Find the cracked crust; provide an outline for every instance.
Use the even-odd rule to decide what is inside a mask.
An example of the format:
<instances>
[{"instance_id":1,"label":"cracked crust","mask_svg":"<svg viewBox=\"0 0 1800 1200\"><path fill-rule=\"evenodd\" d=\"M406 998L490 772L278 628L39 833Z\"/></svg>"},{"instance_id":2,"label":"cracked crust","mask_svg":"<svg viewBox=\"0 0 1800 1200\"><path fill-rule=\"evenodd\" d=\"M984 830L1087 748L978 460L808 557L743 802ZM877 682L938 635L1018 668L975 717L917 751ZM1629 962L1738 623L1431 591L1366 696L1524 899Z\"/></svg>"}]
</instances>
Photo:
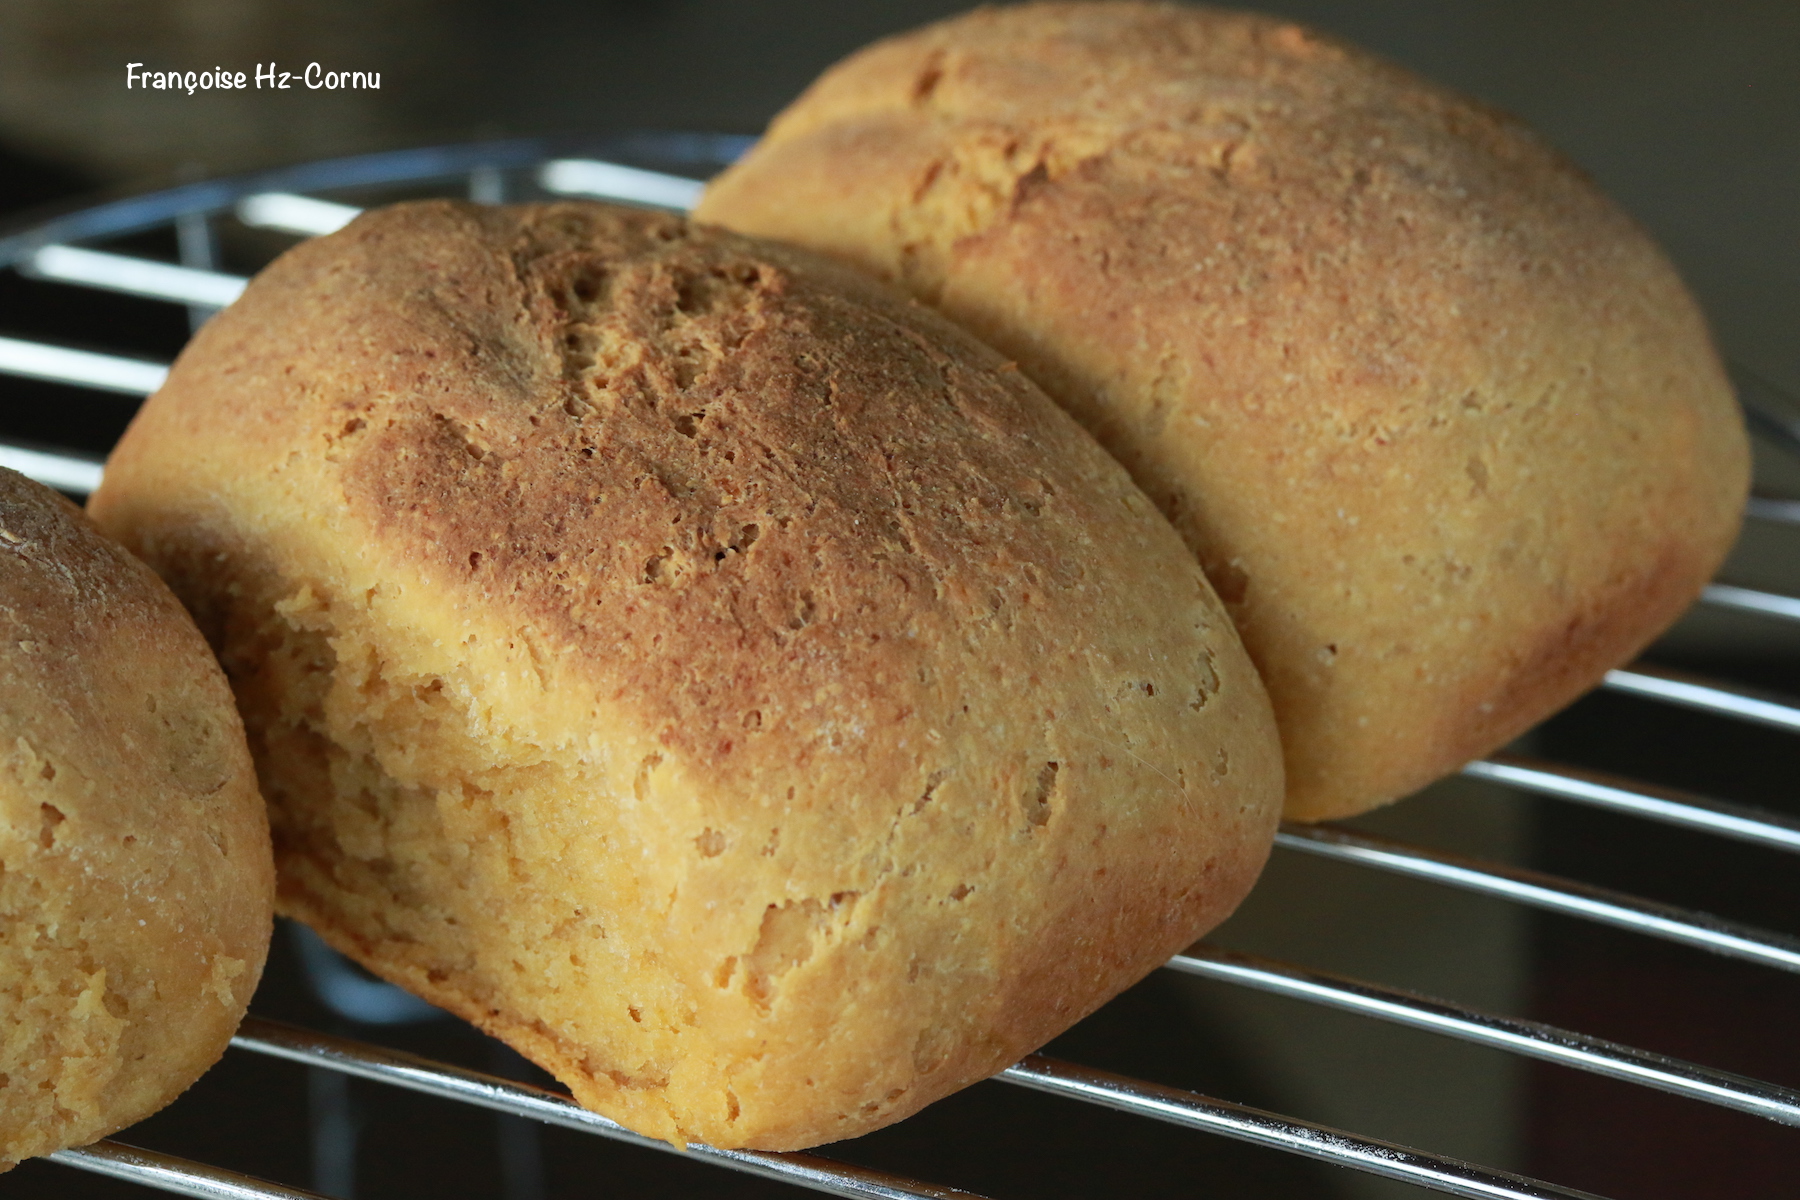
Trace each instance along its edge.
<instances>
[{"instance_id":1,"label":"cracked crust","mask_svg":"<svg viewBox=\"0 0 1800 1200\"><path fill-rule=\"evenodd\" d=\"M169 591L143 564L100 536L68 501L11 471L0 469L0 1171L25 1158L95 1141L166 1106L221 1056L260 978L270 936L273 881L267 825L239 719L224 679L200 635Z\"/></svg>"},{"instance_id":2,"label":"cracked crust","mask_svg":"<svg viewBox=\"0 0 1800 1200\"><path fill-rule=\"evenodd\" d=\"M985 9L873 45L826 72L704 196L698 218L821 250L905 285L1008 355L1114 453L1181 532L1227 603L1272 695L1286 750L1289 816L1310 820L1358 812L1408 793L1522 732L1642 648L1692 601L1735 537L1749 472L1744 430L1700 313L1657 248L1569 164L1516 122L1335 41L1268 16L1111 2Z\"/></svg>"},{"instance_id":3,"label":"cracked crust","mask_svg":"<svg viewBox=\"0 0 1800 1200\"><path fill-rule=\"evenodd\" d=\"M493 210L440 202L378 211L284 256L199 334L120 444L93 507L98 519L156 565L199 614L237 687L274 815L282 906L377 972L474 1021L554 1071L585 1105L658 1137L784 1150L863 1133L1006 1065L1097 1006L1229 913L1264 861L1280 802L1280 758L1265 695L1221 608L1177 536L1115 463L1014 369L927 309L824 259L663 217L583 204Z\"/></svg>"}]
</instances>

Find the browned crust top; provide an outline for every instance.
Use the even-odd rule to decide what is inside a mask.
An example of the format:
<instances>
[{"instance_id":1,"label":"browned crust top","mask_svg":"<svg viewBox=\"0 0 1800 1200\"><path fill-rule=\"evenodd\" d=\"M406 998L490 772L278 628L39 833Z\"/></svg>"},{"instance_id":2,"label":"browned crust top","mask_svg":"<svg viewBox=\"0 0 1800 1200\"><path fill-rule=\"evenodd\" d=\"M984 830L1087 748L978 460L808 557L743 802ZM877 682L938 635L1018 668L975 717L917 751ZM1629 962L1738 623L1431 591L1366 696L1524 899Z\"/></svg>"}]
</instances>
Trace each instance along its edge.
<instances>
[{"instance_id":1,"label":"browned crust top","mask_svg":"<svg viewBox=\"0 0 1800 1200\"><path fill-rule=\"evenodd\" d=\"M1116 595L1130 586L1085 577L1104 569L1188 595L1202 626L1219 611L1169 547L1144 498L1090 440L992 352L944 320L825 260L666 217L578 204L502 211L435 202L388 211L323 244L301 246L257 281L257 305L222 315L177 367L165 416L191 421L192 446L218 442L216 402L255 395L256 413L237 412L239 453L315 465L292 448L316 448L346 507L347 533L446 587L468 620L540 638L545 668L567 663L608 698L624 695L668 744L713 770L768 739L793 754L781 731L885 726L903 718L924 647L970 643L1036 620L1048 594ZM1032 639L1049 654L1061 629L1048 625Z\"/></svg>"},{"instance_id":2,"label":"browned crust top","mask_svg":"<svg viewBox=\"0 0 1800 1200\"><path fill-rule=\"evenodd\" d=\"M832 68L774 122L761 145L708 189L699 217L824 250L906 284L1008 354L1115 453L1181 531L1228 603L1271 690L1288 753L1291 816L1339 815L1397 797L1522 731L1641 647L1689 603L1733 539L1748 475L1745 436L1702 316L1665 259L1637 225L1521 123L1330 38L1268 16L1168 5L1107 2L985 9L876 44Z\"/></svg>"}]
</instances>

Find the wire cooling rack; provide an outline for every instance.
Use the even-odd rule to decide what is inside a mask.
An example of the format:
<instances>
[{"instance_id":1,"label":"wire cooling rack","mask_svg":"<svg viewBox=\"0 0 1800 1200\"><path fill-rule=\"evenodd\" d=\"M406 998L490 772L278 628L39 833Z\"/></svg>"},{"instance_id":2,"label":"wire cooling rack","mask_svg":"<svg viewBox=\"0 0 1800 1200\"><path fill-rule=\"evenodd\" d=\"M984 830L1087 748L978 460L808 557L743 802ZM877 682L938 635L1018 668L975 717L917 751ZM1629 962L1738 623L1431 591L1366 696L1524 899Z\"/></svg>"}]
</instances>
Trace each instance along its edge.
<instances>
[{"instance_id":1,"label":"wire cooling rack","mask_svg":"<svg viewBox=\"0 0 1800 1200\"><path fill-rule=\"evenodd\" d=\"M47 286L78 287L187 306L193 326L236 297L246 280L218 269L221 235L302 238L336 230L370 201L428 194L462 194L481 203L576 195L679 210L692 206L704 177L741 154L748 139L706 134L646 134L582 142L506 141L349 158L185 186L67 212L0 239L0 267ZM1800 1091L1531 1020L1489 1013L1377 983L1200 944L1168 962L1168 970L1331 1008L1619 1080L1791 1126L1800 1126ZM999 1080L1084 1104L1251 1143L1456 1196L1517 1200L1585 1196L1589 1193L1091 1067L1034 1055L1001 1073ZM1347 827L1287 825L1277 847L1374 871L1394 873L1735 958L1778 972L1800 973L1800 938L1566 878L1383 838ZM313 1120L329 1124L344 1079L357 1078L599 1136L668 1150L548 1090L362 1041L251 1016L231 1044L238 1054L270 1056L313 1067ZM1800 853L1800 820L1730 802L1526 757L1500 754L1468 766L1464 774L1515 791L1787 853ZM105 1140L50 1156L56 1163L190 1196L240 1200L318 1196L313 1192ZM161 385L166 362L0 332L0 374L141 398ZM689 1148L690 1158L831 1195L872 1198L965 1197L973 1193L816 1156ZM1637 664L1606 675L1602 689L1791 733L1800 732L1800 702L1722 682ZM303 934L301 958L326 1009L368 1027L404 1024L429 1012L419 1001L359 975ZM79 498L97 486L103 468L96 457L40 443L0 443L0 462ZM1740 619L1800 622L1800 598L1715 582L1700 603ZM1740 378L1751 426L1764 444L1800 455L1800 426L1766 385ZM1747 510L1751 522L1800 527L1800 502L1757 495ZM158 260L133 247L173 230L180 261ZM326 1163L315 1153L315 1185L344 1195Z\"/></svg>"}]
</instances>

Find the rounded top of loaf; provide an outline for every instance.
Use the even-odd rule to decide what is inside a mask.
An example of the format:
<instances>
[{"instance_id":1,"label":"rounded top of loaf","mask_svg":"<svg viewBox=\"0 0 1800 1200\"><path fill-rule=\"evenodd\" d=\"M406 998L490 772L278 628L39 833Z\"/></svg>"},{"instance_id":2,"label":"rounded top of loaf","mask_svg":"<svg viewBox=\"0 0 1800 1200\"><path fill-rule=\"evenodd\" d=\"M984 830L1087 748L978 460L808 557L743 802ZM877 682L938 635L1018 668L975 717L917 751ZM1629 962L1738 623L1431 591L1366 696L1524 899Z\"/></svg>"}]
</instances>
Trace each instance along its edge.
<instances>
[{"instance_id":1,"label":"rounded top of loaf","mask_svg":"<svg viewBox=\"0 0 1800 1200\"><path fill-rule=\"evenodd\" d=\"M832 67L775 119L752 156L818 135L845 139L932 129L939 167L914 197L905 273L924 272L957 241L1014 218L1046 184L1108 190L1108 217L1124 239L1141 226L1179 239L1159 252L1169 275L1232 259L1233 246L1204 244L1222 231L1203 223L1181 238L1179 200L1228 193L1244 220L1242 258L1273 249L1260 240L1280 239L1284 249L1338 253L1387 230L1394 246L1434 233L1422 221L1474 253L1514 256L1534 233L1579 249L1597 221L1609 241L1629 222L1572 164L1518 120L1331 37L1272 16L1173 4L1112 2L1028 4L978 10L874 43ZM703 200L698 215L736 210L748 171L726 171ZM1291 292L1303 280L1237 281ZM875 164L847 157L839 169L861 172ZM804 187L795 213L818 211ZM1438 247L1417 245L1406 258L1424 258ZM904 156L891 169L912 171L917 165Z\"/></svg>"},{"instance_id":2,"label":"rounded top of loaf","mask_svg":"<svg viewBox=\"0 0 1800 1200\"><path fill-rule=\"evenodd\" d=\"M13 472L0 469L0 911L13 915L0 964L7 980L9 1038L0 1068L0 1160L15 1160L94 1140L146 1116L173 1099L220 1056L260 977L269 938L273 884L267 829L239 719L220 670L180 603L146 566L98 534L69 501Z\"/></svg>"},{"instance_id":3,"label":"rounded top of loaf","mask_svg":"<svg viewBox=\"0 0 1800 1200\"><path fill-rule=\"evenodd\" d=\"M960 642L1030 616L1046 593L1092 598L1173 593L1193 612L1187 628L1229 637L1212 597L1146 498L1092 440L992 351L933 312L838 264L792 249L646 212L579 204L503 209L436 201L386 209L291 251L255 280L247 298L204 328L174 367L169 386L123 440L92 510L129 539L196 536L196 530L133 529L130 510L218 470L268 503L233 520L314 525L362 558L433 585L401 603L435 607L446 631L505 631L548 680L570 671L587 697L625 694L655 736L712 770L751 761L768 745L783 757L843 751L851 729L896 720L921 646ZM1040 628L1043 642L1082 635L1069 651L1103 661L1164 617L1146 606L1100 628ZM969 588L975 578L1008 585L1003 594ZM565 727L585 728L587 700Z\"/></svg>"},{"instance_id":4,"label":"rounded top of loaf","mask_svg":"<svg viewBox=\"0 0 1800 1200\"><path fill-rule=\"evenodd\" d=\"M239 799L219 795L241 785L248 760L228 690L204 642L179 602L149 568L95 530L73 503L11 470L0 469L0 674L0 708L7 747L23 742L53 752L61 765L47 764L40 774L50 780L65 771L80 781L93 806L82 824L104 840L130 835L163 803L170 806L169 853L176 855L218 818L214 810ZM120 794L103 795L103 784L117 785Z\"/></svg>"},{"instance_id":5,"label":"rounded top of loaf","mask_svg":"<svg viewBox=\"0 0 1800 1200\"><path fill-rule=\"evenodd\" d=\"M1517 735L1640 649L1690 603L1734 539L1747 482L1748 448L1729 385L1700 312L1657 246L1574 166L1516 120L1338 41L1270 16L1172 5L1097 2L983 9L877 43L834 66L774 121L759 146L710 185L696 215L749 233L791 239L903 283L1010 356L1113 452L1176 525L1227 603L1270 690L1287 751L1290 817L1342 816L1402 796Z\"/></svg>"}]
</instances>

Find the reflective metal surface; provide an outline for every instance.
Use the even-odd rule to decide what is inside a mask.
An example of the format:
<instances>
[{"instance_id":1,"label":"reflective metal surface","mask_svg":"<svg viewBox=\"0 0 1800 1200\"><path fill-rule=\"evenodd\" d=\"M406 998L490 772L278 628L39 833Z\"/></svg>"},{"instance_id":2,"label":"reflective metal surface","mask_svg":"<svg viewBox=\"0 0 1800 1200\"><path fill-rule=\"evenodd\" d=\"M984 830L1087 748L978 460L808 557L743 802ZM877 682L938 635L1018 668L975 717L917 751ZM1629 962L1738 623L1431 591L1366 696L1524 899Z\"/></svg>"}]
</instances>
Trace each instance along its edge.
<instances>
[{"instance_id":1,"label":"reflective metal surface","mask_svg":"<svg viewBox=\"0 0 1800 1200\"><path fill-rule=\"evenodd\" d=\"M35 250L19 266L21 272L31 277L164 300L219 308L234 302L247 283L247 279L214 271L158 262L140 257L97 251L53 243Z\"/></svg>"},{"instance_id":2,"label":"reflective metal surface","mask_svg":"<svg viewBox=\"0 0 1800 1200\"><path fill-rule=\"evenodd\" d=\"M1527 1020L1494 1015L1406 991L1263 958L1200 945L1169 961L1168 969L1256 989L1508 1051L1753 1114L1785 1124L1800 1126L1800 1091Z\"/></svg>"},{"instance_id":3,"label":"reflective metal surface","mask_svg":"<svg viewBox=\"0 0 1800 1200\"><path fill-rule=\"evenodd\" d=\"M1610 925L1791 972L1800 972L1800 938L1752 928L1705 914L1525 869L1471 859L1460 855L1413 846L1334 825L1308 826L1285 822L1276 838L1276 846L1424 879Z\"/></svg>"},{"instance_id":4,"label":"reflective metal surface","mask_svg":"<svg viewBox=\"0 0 1800 1200\"><path fill-rule=\"evenodd\" d=\"M1716 607L1800 622L1800 599L1775 593L1725 584L1707 585L1702 594L1700 602Z\"/></svg>"},{"instance_id":5,"label":"reflective metal surface","mask_svg":"<svg viewBox=\"0 0 1800 1200\"><path fill-rule=\"evenodd\" d=\"M1614 670L1607 673L1602 686L1609 690L1666 702L1701 711L1800 733L1800 707L1784 698L1750 689L1694 678L1678 672L1638 664L1627 670Z\"/></svg>"},{"instance_id":6,"label":"reflective metal surface","mask_svg":"<svg viewBox=\"0 0 1800 1200\"><path fill-rule=\"evenodd\" d=\"M15 446L0 445L0 466L14 470L47 486L84 498L98 487L102 474L102 464L70 454L44 452Z\"/></svg>"},{"instance_id":7,"label":"reflective metal surface","mask_svg":"<svg viewBox=\"0 0 1800 1200\"><path fill-rule=\"evenodd\" d=\"M1064 1097L1086 1101L1128 1113L1202 1130L1394 1179L1452 1195L1487 1200L1599 1200L1590 1193L1569 1189L1415 1150L1162 1085L1131 1079L1034 1055L998 1076L1006 1081Z\"/></svg>"},{"instance_id":8,"label":"reflective metal surface","mask_svg":"<svg viewBox=\"0 0 1800 1200\"><path fill-rule=\"evenodd\" d=\"M695 1144L682 1150L633 1131L578 1106L565 1095L396 1051L250 1016L232 1042L233 1047L350 1075L650 1148L685 1154L717 1165L839 1196L869 1200L965 1200L975 1193L920 1182L811 1155L717 1149Z\"/></svg>"},{"instance_id":9,"label":"reflective metal surface","mask_svg":"<svg viewBox=\"0 0 1800 1200\"><path fill-rule=\"evenodd\" d=\"M85 1147L60 1151L46 1156L52 1162L202 1200L328 1200L315 1192L287 1186L151 1150L142 1149L111 1141L102 1141Z\"/></svg>"},{"instance_id":10,"label":"reflective metal surface","mask_svg":"<svg viewBox=\"0 0 1800 1200\"><path fill-rule=\"evenodd\" d=\"M264 192L304 193L445 180L463 181L475 172L535 168L548 161L572 158L623 165L638 163L691 170L706 177L739 157L755 139L740 135L672 131L561 139L519 139L428 147L331 159L230 178L212 180L86 207L0 238L0 267L15 265L41 246L129 234L170 224L186 213L215 214L231 211L242 198ZM633 203L634 195L620 195L617 199ZM684 177L660 172L673 181Z\"/></svg>"},{"instance_id":11,"label":"reflective metal surface","mask_svg":"<svg viewBox=\"0 0 1800 1200\"><path fill-rule=\"evenodd\" d=\"M1800 853L1800 819L1664 788L1519 756L1498 754L1464 767L1462 774L1535 793L1787 851Z\"/></svg>"},{"instance_id":12,"label":"reflective metal surface","mask_svg":"<svg viewBox=\"0 0 1800 1200\"><path fill-rule=\"evenodd\" d=\"M138 396L147 395L160 387L167 373L167 365L125 357L66 348L28 340L0 336L0 373Z\"/></svg>"}]
</instances>

